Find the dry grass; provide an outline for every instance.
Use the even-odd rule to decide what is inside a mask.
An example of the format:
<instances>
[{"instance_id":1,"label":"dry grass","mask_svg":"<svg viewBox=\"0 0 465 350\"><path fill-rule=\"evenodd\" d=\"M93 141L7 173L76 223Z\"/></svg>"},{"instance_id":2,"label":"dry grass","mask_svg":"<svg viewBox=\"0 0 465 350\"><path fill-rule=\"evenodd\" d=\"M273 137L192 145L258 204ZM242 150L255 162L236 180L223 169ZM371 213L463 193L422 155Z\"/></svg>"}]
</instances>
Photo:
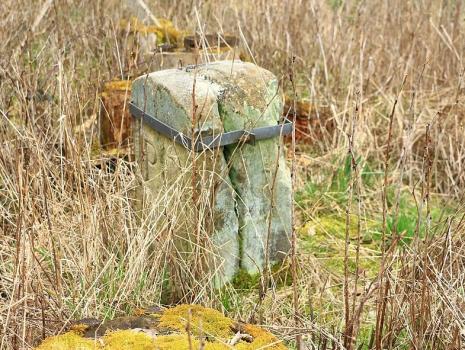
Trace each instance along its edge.
<instances>
[{"instance_id":1,"label":"dry grass","mask_svg":"<svg viewBox=\"0 0 465 350\"><path fill-rule=\"evenodd\" d=\"M264 323L292 344L296 334L302 334L306 348L325 349L347 348L406 349L462 349L465 331L465 292L463 199L465 184L464 92L465 10L461 1L420 0L366 1L261 0L189 1L150 1L150 6L156 16L171 18L180 29L229 32L241 37L241 47L254 61L281 76L286 90L293 94L289 78L291 71L296 83L296 94L314 104L318 119L319 105L336 127L319 131L311 146L297 147L297 187L310 183L324 186L335 178L349 151L351 172L343 192L348 195L343 202L335 200L330 189L298 209L302 223L330 211L347 219L347 239L339 257L346 260L346 275L330 273L313 252L298 248L299 268L297 310L295 316L292 286L278 286L278 279L273 279L257 311L258 288L245 291L228 288L215 292L210 272L200 277L189 275L191 261L180 258L172 242L176 231L158 215L156 224L139 223L131 208L132 192L139 178L130 161L118 160L111 171L104 166L107 157L98 150L98 125L93 122L84 134L75 128L90 119L98 119L100 104L98 93L107 80L140 74L130 63L117 29L119 20L128 16L119 1L54 1L41 21L30 31L43 6L39 2L7 0L0 3L0 92L0 349L30 348L43 337L63 328L68 320L86 316L111 317L137 307L166 301L170 287L163 272L165 266L176 266L186 284L178 286L186 300L222 308L235 317L254 321L261 314ZM418 208L413 240L409 245L400 244L402 232L387 233L386 225L380 230L385 239L373 250L362 247L361 240L368 230L369 220L390 216L398 220L400 196L410 192L409 200ZM372 254L375 277L360 268L358 261ZM430 215L437 203L450 209L433 222ZM363 178L362 164L369 164L374 180L368 186ZM207 243L200 248L199 254L213 250ZM392 191L394 200L388 201L387 192ZM166 228L154 232L152 225ZM354 237L350 234L355 221Z\"/></svg>"}]
</instances>

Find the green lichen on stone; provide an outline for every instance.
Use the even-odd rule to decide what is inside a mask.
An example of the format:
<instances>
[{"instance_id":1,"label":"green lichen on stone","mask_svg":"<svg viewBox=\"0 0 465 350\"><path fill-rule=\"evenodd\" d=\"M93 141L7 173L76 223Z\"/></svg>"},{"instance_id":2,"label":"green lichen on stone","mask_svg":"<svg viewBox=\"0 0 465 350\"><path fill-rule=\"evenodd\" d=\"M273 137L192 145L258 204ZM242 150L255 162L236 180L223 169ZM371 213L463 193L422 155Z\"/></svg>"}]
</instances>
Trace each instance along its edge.
<instances>
[{"instance_id":1,"label":"green lichen on stone","mask_svg":"<svg viewBox=\"0 0 465 350\"><path fill-rule=\"evenodd\" d=\"M206 250L211 261L209 271L218 271L214 277L217 288L231 280L240 267L251 273L261 272L267 264L280 263L290 250L292 192L290 174L279 136L264 140L259 140L254 144L228 145L222 150L209 151L199 155L196 161L199 181L195 184L203 197L213 207L213 214L200 224L208 233L215 248ZM132 100L142 109L173 128L182 132L192 138L192 121L194 113L197 121L194 131L217 135L228 131L249 130L257 127L276 126L282 114L283 100L279 90L279 81L272 73L253 64L237 61L221 61L199 66L195 69L174 69L152 73L136 79L132 87ZM190 234L194 231L193 223L197 220L192 205L181 206L173 200L189 203L192 199L192 153L136 120L134 124L134 136L135 152L144 180L139 189L139 198L144 198L145 203L162 203L162 215L170 220L170 226L179 238L175 244L178 251L182 251L186 266L190 266L189 253L192 249ZM175 192L178 196L166 196ZM196 108L192 108L194 97Z\"/></svg>"},{"instance_id":2,"label":"green lichen on stone","mask_svg":"<svg viewBox=\"0 0 465 350\"><path fill-rule=\"evenodd\" d=\"M184 252L178 257L184 260L185 267L191 265L189 252L193 250L194 238L190 237L197 228L195 224L200 215L194 211L192 182L193 176L192 171L193 157L196 157L196 182L199 189L199 203L208 203L203 215L200 219L203 228L210 231L211 245L203 248L210 253L207 258L210 271L218 271L213 277L216 286L220 287L231 279L239 265L238 220L235 213L235 193L228 176L227 164L221 151L209 152L194 155L183 147L136 120L133 127L135 151L144 182L138 189L137 197L146 203L147 212L154 217L166 217L176 235L174 241L176 252ZM197 131L211 132L217 134L222 133L223 129L218 110L217 96L223 87L182 70L173 69L154 73L135 79L132 88L132 100L148 113L173 128L187 135L191 135L193 110L192 104L193 90L195 84L196 114L197 123L194 127ZM187 277L172 282L174 288L181 283L189 280L190 271L185 271ZM211 217L215 219L213 223L209 222ZM170 276L179 274L179 270Z\"/></svg>"},{"instance_id":3,"label":"green lichen on stone","mask_svg":"<svg viewBox=\"0 0 465 350\"><path fill-rule=\"evenodd\" d=\"M230 164L230 179L238 195L237 204L241 242L241 267L252 273L261 271L266 263L271 264L281 261L290 249L291 219L291 184L290 173L287 167L283 150L279 145L279 137L259 141L254 145L245 144L240 147L236 144L226 146L224 150L226 158ZM279 91L279 84L277 78L269 72L254 65L241 62L231 66L225 65L213 65L200 71L216 83L225 86L225 90L218 100L219 110L225 131L248 130L258 127L277 125L283 109L283 101ZM271 219L270 229L268 224Z\"/></svg>"}]
</instances>

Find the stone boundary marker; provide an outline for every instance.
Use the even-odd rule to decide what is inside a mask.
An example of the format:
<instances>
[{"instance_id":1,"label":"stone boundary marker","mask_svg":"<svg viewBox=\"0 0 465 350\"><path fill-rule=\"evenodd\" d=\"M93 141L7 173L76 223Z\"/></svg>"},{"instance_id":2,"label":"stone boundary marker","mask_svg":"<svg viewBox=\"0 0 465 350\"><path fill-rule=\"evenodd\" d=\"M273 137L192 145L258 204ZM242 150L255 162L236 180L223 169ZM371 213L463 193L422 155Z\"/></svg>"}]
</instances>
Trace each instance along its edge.
<instances>
[{"instance_id":1,"label":"stone boundary marker","mask_svg":"<svg viewBox=\"0 0 465 350\"><path fill-rule=\"evenodd\" d=\"M192 152L149 127L136 117L133 121L133 134L136 160L139 164L143 181L138 191L138 198L142 204L142 217L158 221L154 225L157 230L166 229L166 219L175 240L175 246L181 257L187 261L202 239L208 266L220 285L231 280L241 267L250 273L262 271L267 263L273 264L281 261L289 253L291 230L291 178L279 137L258 141L254 144L240 143L198 153ZM283 101L277 78L270 72L253 64L239 61L220 61L185 69L172 69L155 72L137 78L132 85L132 100L135 105L164 123L193 139L198 135L214 135L237 130L250 130L254 128L277 125L282 115ZM165 218L164 224L159 224L161 215ZM202 231L196 231L196 226L202 226ZM193 126L194 114L196 122Z\"/></svg>"}]
</instances>

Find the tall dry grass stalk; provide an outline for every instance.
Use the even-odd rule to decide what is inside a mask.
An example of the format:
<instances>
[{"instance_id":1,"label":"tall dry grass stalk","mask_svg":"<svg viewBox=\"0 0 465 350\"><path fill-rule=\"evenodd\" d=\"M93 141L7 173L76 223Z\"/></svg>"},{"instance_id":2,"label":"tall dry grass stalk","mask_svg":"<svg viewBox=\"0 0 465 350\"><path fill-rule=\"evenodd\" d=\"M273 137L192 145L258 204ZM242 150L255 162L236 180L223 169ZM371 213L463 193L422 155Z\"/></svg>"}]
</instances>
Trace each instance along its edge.
<instances>
[{"instance_id":1,"label":"tall dry grass stalk","mask_svg":"<svg viewBox=\"0 0 465 350\"><path fill-rule=\"evenodd\" d=\"M278 289L272 280L257 311L258 289L245 292L231 288L218 291L213 288L212 273L206 271L201 280L190 272L198 256L214 252L204 228L198 228L196 235L206 239L192 259L184 259L175 246L176 224L159 206L153 221L140 223L132 210L131 194L139 179L134 163L123 159L112 159L99 151L97 121L101 102L98 94L106 80L138 75L118 31L119 20L128 16L120 1L45 1L5 0L0 5L0 78L0 349L30 348L46 335L62 330L68 320L85 316L110 317L142 305L161 303L170 287L164 272L167 266L176 266L182 300L224 308L234 317L251 320L258 311L263 323L292 343L297 334L307 348L320 349L365 348L462 349L464 340L464 213L463 202L465 145L463 125L464 105L464 7L461 1L420 0L366 1L263 0L147 2L156 15L172 19L180 28L236 34L250 59L286 78L291 59L295 94L312 102L321 126L308 132L312 145L307 154L297 147L295 187L300 188L306 181L319 182L337 171L337 163L350 151L353 162L362 157L378 173L389 167L385 182L410 191L418 206L418 224L413 245L400 246L401 232L385 247L384 267L377 278L369 279L357 264L348 266L344 277L328 274L310 252L296 251L294 285ZM382 179L372 188L364 187L355 162L349 189L357 205L358 235L364 235L366 214L383 206ZM431 194L445 198L456 210L443 216L441 222L432 226L429 209ZM189 189L172 187L169 198L157 199L172 204ZM368 324L377 324L366 342L359 330ZM208 213L208 196L201 196L196 200L203 213ZM352 264L353 243L347 240L347 264ZM316 203L304 213L308 218L321 212ZM396 203L382 212L398 217ZM396 109L390 114L404 76L403 93L398 97ZM344 299L337 292L339 286L346 286ZM334 128L325 128L324 119L333 121ZM382 161L388 148L390 154L387 166Z\"/></svg>"}]
</instances>

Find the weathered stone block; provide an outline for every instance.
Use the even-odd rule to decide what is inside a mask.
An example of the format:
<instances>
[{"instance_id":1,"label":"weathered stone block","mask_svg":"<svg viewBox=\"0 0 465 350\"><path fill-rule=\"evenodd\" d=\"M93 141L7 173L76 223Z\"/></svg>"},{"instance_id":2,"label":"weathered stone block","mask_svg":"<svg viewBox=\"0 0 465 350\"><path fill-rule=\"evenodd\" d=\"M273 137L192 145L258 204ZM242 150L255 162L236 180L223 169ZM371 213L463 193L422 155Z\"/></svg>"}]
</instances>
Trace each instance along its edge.
<instances>
[{"instance_id":1,"label":"weathered stone block","mask_svg":"<svg viewBox=\"0 0 465 350\"><path fill-rule=\"evenodd\" d=\"M283 151L279 145L279 137L257 141L255 145L247 144L234 144L221 149L194 154L136 119L134 126L135 155L140 164L145 184L139 198L149 199L161 205L165 214L176 218L176 233L186 254L195 247L187 242L196 238L191 235L195 230L192 224L201 222L216 248L213 255L219 258L213 265L220 266L219 273L221 281L229 281L240 266L251 272L261 271L266 263L272 264L281 260L289 252L291 228L291 182ZM271 73L250 63L238 61L221 61L186 70L174 69L156 72L138 78L132 85L132 99L139 107L163 122L187 135L192 136L193 100L197 104L194 131L217 135L224 132L276 125L282 113L283 103L276 77ZM192 196L197 190L201 195L201 202L211 205L210 220L199 220L199 212L192 209ZM192 164L196 164L194 174ZM198 180L192 181L193 176Z\"/></svg>"},{"instance_id":2,"label":"weathered stone block","mask_svg":"<svg viewBox=\"0 0 465 350\"><path fill-rule=\"evenodd\" d=\"M182 146L143 125L140 120L135 123L134 141L136 158L140 163L143 177L145 181L144 191L138 197L160 203L167 214L172 217L173 231L178 238L176 248L180 251L189 252L194 248L192 243L197 241L195 225L200 216L213 218L211 242L216 249L209 264L219 270L222 280L230 280L238 268L239 262L238 220L234 212L235 194L229 179L226 162L221 151L203 153L198 155L188 151ZM223 130L218 110L217 96L222 88L203 79L198 79L182 70L175 69L156 72L138 79L133 84L133 101L161 121L186 134L191 134L193 113L192 94L195 79L195 98L199 108L198 119L199 131L208 130L220 134ZM197 165L196 174L196 186L202 191L198 200L207 202L199 213L192 209L193 203L192 174L193 156ZM201 219L202 224L208 224Z\"/></svg>"},{"instance_id":3,"label":"weathered stone block","mask_svg":"<svg viewBox=\"0 0 465 350\"><path fill-rule=\"evenodd\" d=\"M279 138L259 141L256 145L226 146L225 155L231 164L230 178L238 194L238 213L243 254L240 265L248 271L260 271L266 262L273 264L281 260L287 253L290 247L291 221L291 184L290 173L286 165L284 155L279 146ZM235 63L206 66L198 72L224 87L224 93L218 101L225 131L229 131L276 125L279 121L283 108L283 102L277 78L271 73L250 63ZM268 247L268 262L266 255Z\"/></svg>"}]
</instances>

